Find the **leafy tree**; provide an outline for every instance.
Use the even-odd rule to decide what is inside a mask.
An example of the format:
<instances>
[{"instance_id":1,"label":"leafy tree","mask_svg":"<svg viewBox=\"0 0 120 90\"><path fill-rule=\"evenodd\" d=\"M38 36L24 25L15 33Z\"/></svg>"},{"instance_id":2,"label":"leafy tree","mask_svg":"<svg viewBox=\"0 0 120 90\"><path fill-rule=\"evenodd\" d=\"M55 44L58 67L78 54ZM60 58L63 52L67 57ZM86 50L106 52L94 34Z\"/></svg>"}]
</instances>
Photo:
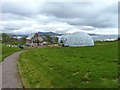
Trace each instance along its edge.
<instances>
[{"instance_id":1,"label":"leafy tree","mask_svg":"<svg viewBox=\"0 0 120 90\"><path fill-rule=\"evenodd\" d=\"M26 42L26 37L24 37L20 39L14 38L10 36L5 33L0 34L2 35L2 43L9 44L15 44L16 45L21 44L25 44Z\"/></svg>"},{"instance_id":2,"label":"leafy tree","mask_svg":"<svg viewBox=\"0 0 120 90\"><path fill-rule=\"evenodd\" d=\"M27 36L22 36L24 37L20 38L20 41L26 41Z\"/></svg>"},{"instance_id":3,"label":"leafy tree","mask_svg":"<svg viewBox=\"0 0 120 90\"><path fill-rule=\"evenodd\" d=\"M46 41L51 43L52 41L52 37L48 35L46 35Z\"/></svg>"},{"instance_id":4,"label":"leafy tree","mask_svg":"<svg viewBox=\"0 0 120 90\"><path fill-rule=\"evenodd\" d=\"M2 35L2 40L3 44L5 42L10 42L11 41L11 37L4 33Z\"/></svg>"},{"instance_id":5,"label":"leafy tree","mask_svg":"<svg viewBox=\"0 0 120 90\"><path fill-rule=\"evenodd\" d=\"M58 43L58 37L54 37L54 42L57 43Z\"/></svg>"}]
</instances>

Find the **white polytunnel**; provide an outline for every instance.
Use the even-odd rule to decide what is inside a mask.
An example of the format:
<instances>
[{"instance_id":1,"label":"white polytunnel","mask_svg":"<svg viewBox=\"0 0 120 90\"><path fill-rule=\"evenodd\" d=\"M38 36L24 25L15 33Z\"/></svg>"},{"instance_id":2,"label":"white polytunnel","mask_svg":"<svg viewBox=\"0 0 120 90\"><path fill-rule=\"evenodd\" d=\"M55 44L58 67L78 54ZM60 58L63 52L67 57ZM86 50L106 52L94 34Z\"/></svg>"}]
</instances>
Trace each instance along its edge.
<instances>
[{"instance_id":1,"label":"white polytunnel","mask_svg":"<svg viewBox=\"0 0 120 90\"><path fill-rule=\"evenodd\" d=\"M93 40L87 33L83 32L76 32L74 33L64 34L59 38L59 42L61 42L65 45L63 46L94 46L94 41Z\"/></svg>"}]
</instances>

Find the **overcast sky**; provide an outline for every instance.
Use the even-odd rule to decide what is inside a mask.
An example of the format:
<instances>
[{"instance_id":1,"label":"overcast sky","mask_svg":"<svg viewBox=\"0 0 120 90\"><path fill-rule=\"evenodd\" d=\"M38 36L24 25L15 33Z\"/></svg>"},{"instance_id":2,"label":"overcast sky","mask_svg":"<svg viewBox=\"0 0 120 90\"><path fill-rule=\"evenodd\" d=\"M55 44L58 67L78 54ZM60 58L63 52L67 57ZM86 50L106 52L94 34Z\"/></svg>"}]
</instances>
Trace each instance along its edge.
<instances>
[{"instance_id":1,"label":"overcast sky","mask_svg":"<svg viewBox=\"0 0 120 90\"><path fill-rule=\"evenodd\" d=\"M58 33L70 33L78 31L83 31L88 33L105 34L117 34L118 32L118 0L106 0L99 2L94 2L96 0L94 0L91 3L90 0L84 0L84 2L65 2L61 0L59 0L63 2L47 2L44 0L42 3L41 0L2 0L1 3L0 8L2 8L2 10L0 14L1 19L2 17L2 22L0 19L0 26L1 30L0 32L27 34L36 32L40 31L45 32L50 31Z\"/></svg>"}]
</instances>

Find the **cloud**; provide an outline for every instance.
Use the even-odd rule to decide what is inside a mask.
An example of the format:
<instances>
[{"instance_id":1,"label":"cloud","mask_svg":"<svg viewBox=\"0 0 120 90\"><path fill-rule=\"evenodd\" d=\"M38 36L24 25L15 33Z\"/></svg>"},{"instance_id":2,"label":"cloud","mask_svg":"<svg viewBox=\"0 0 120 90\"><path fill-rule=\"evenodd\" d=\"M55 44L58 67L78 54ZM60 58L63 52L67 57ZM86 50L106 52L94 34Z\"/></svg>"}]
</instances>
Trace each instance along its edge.
<instances>
[{"instance_id":1,"label":"cloud","mask_svg":"<svg viewBox=\"0 0 120 90\"><path fill-rule=\"evenodd\" d=\"M87 2L80 3L76 2L74 3L46 3L46 5L44 5L48 7L44 7L45 8L41 10L41 13L48 15L52 15L58 18L63 21L67 21L69 24L74 25L86 25L91 26L103 28L101 27L114 27L118 25L114 25L115 20L116 22L117 16L117 3L109 3L99 2L91 3L92 2L85 3ZM65 9L61 9L61 7L63 8ZM106 22L109 21L111 22Z\"/></svg>"},{"instance_id":2,"label":"cloud","mask_svg":"<svg viewBox=\"0 0 120 90\"><path fill-rule=\"evenodd\" d=\"M0 22L0 25L2 32L22 33L31 33L39 31L53 31L59 33L66 33L78 31L82 31L94 33L107 33L112 32L113 34L116 33L116 29L118 25L118 17L117 2L115 2L111 0L111 2L42 2L39 0L32 0L34 1L26 0L4 0L2 3L2 22ZM1 17L1 13L0 15Z\"/></svg>"},{"instance_id":3,"label":"cloud","mask_svg":"<svg viewBox=\"0 0 120 90\"><path fill-rule=\"evenodd\" d=\"M2 12L5 13L11 13L24 16L24 15L27 16L32 16L30 15L35 14L39 13L39 12L42 7L42 2L39 2L39 0L35 0L31 1L27 0L18 0L8 1L4 0L6 1L2 2Z\"/></svg>"},{"instance_id":4,"label":"cloud","mask_svg":"<svg viewBox=\"0 0 120 90\"><path fill-rule=\"evenodd\" d=\"M75 28L75 27L70 25L66 23L58 22L54 22L52 23L44 24L40 24L36 23L35 25L35 23L30 26L31 27L26 27L19 29L13 30L13 33L18 33L16 34L21 33L25 34L30 32L31 33L41 31L45 32L50 31L58 33L66 33L67 31L73 29L71 28Z\"/></svg>"}]
</instances>

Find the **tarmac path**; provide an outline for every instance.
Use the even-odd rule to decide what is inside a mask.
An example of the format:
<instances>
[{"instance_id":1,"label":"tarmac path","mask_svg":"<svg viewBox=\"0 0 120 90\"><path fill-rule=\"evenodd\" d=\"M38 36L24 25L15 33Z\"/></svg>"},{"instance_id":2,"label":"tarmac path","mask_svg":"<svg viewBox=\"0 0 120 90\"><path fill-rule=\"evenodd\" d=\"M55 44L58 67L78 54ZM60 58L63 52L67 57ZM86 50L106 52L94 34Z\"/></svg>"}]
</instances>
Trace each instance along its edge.
<instances>
[{"instance_id":1,"label":"tarmac path","mask_svg":"<svg viewBox=\"0 0 120 90\"><path fill-rule=\"evenodd\" d=\"M19 74L17 64L19 57L22 52L25 52L23 51L18 51L20 52L16 52L9 56L5 58L3 62L0 63L0 81L3 81L1 82L0 83L0 89L3 88L23 88L20 77L19 78Z\"/></svg>"}]
</instances>

